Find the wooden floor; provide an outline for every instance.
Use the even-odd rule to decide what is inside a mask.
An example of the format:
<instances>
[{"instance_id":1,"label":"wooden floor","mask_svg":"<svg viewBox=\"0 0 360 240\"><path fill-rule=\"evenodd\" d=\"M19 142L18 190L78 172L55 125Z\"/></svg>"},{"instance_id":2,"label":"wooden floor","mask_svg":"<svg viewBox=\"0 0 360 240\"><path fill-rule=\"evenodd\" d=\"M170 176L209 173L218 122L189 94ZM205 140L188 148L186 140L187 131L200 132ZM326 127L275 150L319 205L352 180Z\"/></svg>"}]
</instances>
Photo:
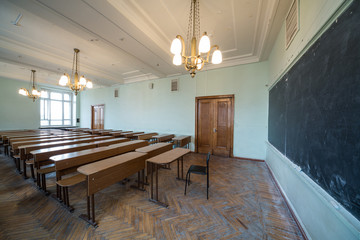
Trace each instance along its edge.
<instances>
[{"instance_id":1,"label":"wooden floor","mask_svg":"<svg viewBox=\"0 0 360 240\"><path fill-rule=\"evenodd\" d=\"M212 157L210 161L210 198L206 201L206 181L204 176L192 175L192 183L188 190L187 196L184 196L184 182L175 179L176 173L176 162L172 166L172 170L160 169L160 199L169 203L169 210L148 201L148 192L142 192L129 187L129 183L125 185L116 184L100 192L95 195L96 215L99 227L95 229L77 216L86 212L86 192L84 184L80 184L70 190L70 202L75 208L74 213L68 212L55 200L42 194L31 179L25 180L15 172L13 160L0 153L0 239L302 239L300 231L291 216L264 163L216 157ZM190 164L205 164L205 155L191 154L184 158L184 169L188 168ZM54 175L49 177L49 190L55 192Z\"/></svg>"}]
</instances>

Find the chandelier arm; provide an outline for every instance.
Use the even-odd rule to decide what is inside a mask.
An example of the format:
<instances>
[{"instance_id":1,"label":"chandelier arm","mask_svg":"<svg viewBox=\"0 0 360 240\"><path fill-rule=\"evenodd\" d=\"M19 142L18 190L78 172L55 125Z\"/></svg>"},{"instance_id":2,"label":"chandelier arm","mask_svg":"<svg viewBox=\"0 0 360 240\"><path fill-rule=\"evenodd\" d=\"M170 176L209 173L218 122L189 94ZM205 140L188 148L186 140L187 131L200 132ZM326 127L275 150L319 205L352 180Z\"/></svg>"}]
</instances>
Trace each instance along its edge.
<instances>
[{"instance_id":1,"label":"chandelier arm","mask_svg":"<svg viewBox=\"0 0 360 240\"><path fill-rule=\"evenodd\" d=\"M185 42L182 36L181 35L177 35L176 38L180 39L182 46L181 54L183 58L184 56L185 58Z\"/></svg>"},{"instance_id":2,"label":"chandelier arm","mask_svg":"<svg viewBox=\"0 0 360 240\"><path fill-rule=\"evenodd\" d=\"M209 58L211 50L214 48L216 49L214 50L219 50L219 46L218 45L215 45L211 46L211 47L207 54L206 60L207 64L209 62Z\"/></svg>"}]
</instances>

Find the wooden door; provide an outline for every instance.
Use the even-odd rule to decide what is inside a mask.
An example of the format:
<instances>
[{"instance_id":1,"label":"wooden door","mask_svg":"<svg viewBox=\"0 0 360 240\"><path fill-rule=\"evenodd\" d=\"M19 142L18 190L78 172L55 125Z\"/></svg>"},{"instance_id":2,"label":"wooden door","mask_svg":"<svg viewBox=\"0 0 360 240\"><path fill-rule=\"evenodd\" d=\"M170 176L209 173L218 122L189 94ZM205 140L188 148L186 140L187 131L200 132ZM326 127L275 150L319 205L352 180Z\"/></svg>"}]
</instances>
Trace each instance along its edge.
<instances>
[{"instance_id":1,"label":"wooden door","mask_svg":"<svg viewBox=\"0 0 360 240\"><path fill-rule=\"evenodd\" d=\"M200 153L206 153L210 152L215 155L224 156L228 157L233 155L233 109L234 95L227 95L225 96L218 96L200 97L196 98L196 144L196 151Z\"/></svg>"},{"instance_id":2,"label":"wooden door","mask_svg":"<svg viewBox=\"0 0 360 240\"><path fill-rule=\"evenodd\" d=\"M91 128L94 129L104 129L104 106L103 104L101 105L95 105L91 106L92 112L92 119Z\"/></svg>"}]
</instances>

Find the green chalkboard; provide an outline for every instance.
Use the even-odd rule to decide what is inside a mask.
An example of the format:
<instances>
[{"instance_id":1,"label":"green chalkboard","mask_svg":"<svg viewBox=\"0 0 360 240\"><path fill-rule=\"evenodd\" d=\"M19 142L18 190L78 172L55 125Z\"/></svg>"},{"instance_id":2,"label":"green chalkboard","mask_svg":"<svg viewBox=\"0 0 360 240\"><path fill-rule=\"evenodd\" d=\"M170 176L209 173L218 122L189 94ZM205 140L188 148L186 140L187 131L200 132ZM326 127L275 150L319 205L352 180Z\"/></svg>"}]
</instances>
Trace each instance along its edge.
<instances>
[{"instance_id":1,"label":"green chalkboard","mask_svg":"<svg viewBox=\"0 0 360 240\"><path fill-rule=\"evenodd\" d=\"M307 51L269 92L269 124L268 141L289 159L301 167L302 171L317 183L356 217L360 221L360 6L359 1L354 1L351 5Z\"/></svg>"}]
</instances>

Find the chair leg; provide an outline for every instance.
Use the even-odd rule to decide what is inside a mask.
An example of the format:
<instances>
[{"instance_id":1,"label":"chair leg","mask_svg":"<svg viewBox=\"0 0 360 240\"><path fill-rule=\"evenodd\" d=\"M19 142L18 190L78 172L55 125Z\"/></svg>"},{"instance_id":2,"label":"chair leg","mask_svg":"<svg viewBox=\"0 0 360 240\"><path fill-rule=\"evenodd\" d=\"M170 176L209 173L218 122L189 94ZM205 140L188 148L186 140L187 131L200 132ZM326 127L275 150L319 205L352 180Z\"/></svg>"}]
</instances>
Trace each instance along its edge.
<instances>
[{"instance_id":1,"label":"chair leg","mask_svg":"<svg viewBox=\"0 0 360 240\"><path fill-rule=\"evenodd\" d=\"M188 182L188 177L189 173L188 171L186 175L185 186L185 190L184 195L186 195L186 191Z\"/></svg>"},{"instance_id":2,"label":"chair leg","mask_svg":"<svg viewBox=\"0 0 360 240\"><path fill-rule=\"evenodd\" d=\"M207 199L209 199L209 177L207 173Z\"/></svg>"},{"instance_id":3,"label":"chair leg","mask_svg":"<svg viewBox=\"0 0 360 240\"><path fill-rule=\"evenodd\" d=\"M191 175L189 171L189 173L188 186L190 186L190 177Z\"/></svg>"}]
</instances>

